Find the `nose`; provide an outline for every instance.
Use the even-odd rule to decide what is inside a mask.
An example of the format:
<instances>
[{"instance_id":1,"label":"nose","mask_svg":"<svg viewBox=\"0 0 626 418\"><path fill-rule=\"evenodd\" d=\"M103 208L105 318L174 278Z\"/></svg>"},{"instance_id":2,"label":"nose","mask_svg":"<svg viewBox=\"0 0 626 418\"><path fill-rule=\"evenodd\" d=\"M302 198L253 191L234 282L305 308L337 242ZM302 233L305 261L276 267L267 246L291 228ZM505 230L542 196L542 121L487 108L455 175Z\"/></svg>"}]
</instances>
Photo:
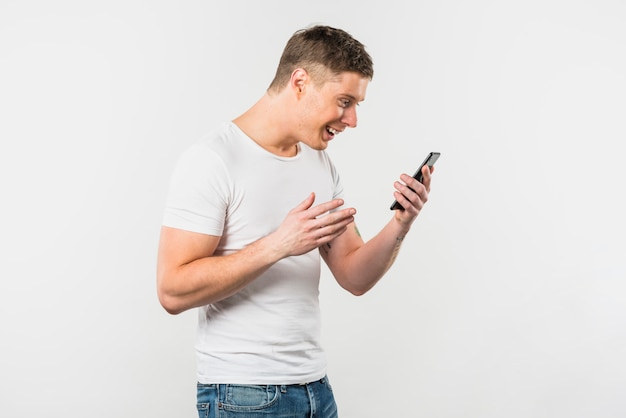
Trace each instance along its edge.
<instances>
[{"instance_id":1,"label":"nose","mask_svg":"<svg viewBox=\"0 0 626 418\"><path fill-rule=\"evenodd\" d=\"M356 128L357 124L357 116L356 107L354 106L350 106L352 107L347 108L344 113L342 118L341 121L343 123L349 127L354 128Z\"/></svg>"}]
</instances>

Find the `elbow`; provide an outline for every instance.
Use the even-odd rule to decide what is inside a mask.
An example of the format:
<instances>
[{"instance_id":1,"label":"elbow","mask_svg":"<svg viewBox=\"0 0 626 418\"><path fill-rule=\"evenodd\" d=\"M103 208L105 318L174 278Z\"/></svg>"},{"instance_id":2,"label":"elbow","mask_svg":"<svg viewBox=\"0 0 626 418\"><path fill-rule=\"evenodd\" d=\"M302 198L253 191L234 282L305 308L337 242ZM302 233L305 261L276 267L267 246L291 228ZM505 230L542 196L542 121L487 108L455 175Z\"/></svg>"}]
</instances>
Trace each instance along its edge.
<instances>
[{"instance_id":1,"label":"elbow","mask_svg":"<svg viewBox=\"0 0 626 418\"><path fill-rule=\"evenodd\" d=\"M347 289L353 296L357 296L357 297L365 295L370 289L371 288L355 288L351 289Z\"/></svg>"},{"instance_id":2,"label":"elbow","mask_svg":"<svg viewBox=\"0 0 626 418\"><path fill-rule=\"evenodd\" d=\"M372 277L365 279L362 277L357 278L346 276L335 276L336 279L340 286L354 296L362 296L369 292L376 284L382 276Z\"/></svg>"},{"instance_id":3,"label":"elbow","mask_svg":"<svg viewBox=\"0 0 626 418\"><path fill-rule=\"evenodd\" d=\"M172 298L165 295L159 294L159 301L161 305L167 313L173 315L177 315L181 313L182 311L172 299Z\"/></svg>"},{"instance_id":4,"label":"elbow","mask_svg":"<svg viewBox=\"0 0 626 418\"><path fill-rule=\"evenodd\" d=\"M172 304L168 304L161 301L161 305L168 314L173 315L177 315L183 312L184 310L177 307L176 305Z\"/></svg>"},{"instance_id":5,"label":"elbow","mask_svg":"<svg viewBox=\"0 0 626 418\"><path fill-rule=\"evenodd\" d=\"M160 285L157 290L158 298L159 302L166 312L172 315L178 315L186 310L181 304L178 298L173 295L169 293Z\"/></svg>"},{"instance_id":6,"label":"elbow","mask_svg":"<svg viewBox=\"0 0 626 418\"><path fill-rule=\"evenodd\" d=\"M189 309L189 306L186 305L186 300L177 288L175 275L170 274L166 274L165 270L157 269L157 274L156 287L158 299L160 304L166 312L172 315L177 315Z\"/></svg>"},{"instance_id":7,"label":"elbow","mask_svg":"<svg viewBox=\"0 0 626 418\"><path fill-rule=\"evenodd\" d=\"M366 286L349 283L345 283L347 284L342 284L342 287L347 291L354 296L358 296L357 297L365 295L373 286Z\"/></svg>"}]
</instances>

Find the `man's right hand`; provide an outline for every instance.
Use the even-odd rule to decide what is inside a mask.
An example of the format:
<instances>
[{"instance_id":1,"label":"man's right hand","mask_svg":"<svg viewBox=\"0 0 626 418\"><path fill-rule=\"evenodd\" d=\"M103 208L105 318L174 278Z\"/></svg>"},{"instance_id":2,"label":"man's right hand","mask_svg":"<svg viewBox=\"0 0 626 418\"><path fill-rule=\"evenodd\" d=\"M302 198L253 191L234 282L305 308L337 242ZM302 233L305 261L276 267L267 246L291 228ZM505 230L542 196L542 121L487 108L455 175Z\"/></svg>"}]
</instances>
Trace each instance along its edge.
<instances>
[{"instance_id":1,"label":"man's right hand","mask_svg":"<svg viewBox=\"0 0 626 418\"><path fill-rule=\"evenodd\" d=\"M293 209L289 213L276 231L266 238L270 240L279 253L280 258L304 254L329 242L346 231L347 226L354 221L354 215L357 211L353 208L347 208L336 210L344 204L343 199L336 199L313 206L315 199L315 194L311 193L306 199Z\"/></svg>"}]
</instances>

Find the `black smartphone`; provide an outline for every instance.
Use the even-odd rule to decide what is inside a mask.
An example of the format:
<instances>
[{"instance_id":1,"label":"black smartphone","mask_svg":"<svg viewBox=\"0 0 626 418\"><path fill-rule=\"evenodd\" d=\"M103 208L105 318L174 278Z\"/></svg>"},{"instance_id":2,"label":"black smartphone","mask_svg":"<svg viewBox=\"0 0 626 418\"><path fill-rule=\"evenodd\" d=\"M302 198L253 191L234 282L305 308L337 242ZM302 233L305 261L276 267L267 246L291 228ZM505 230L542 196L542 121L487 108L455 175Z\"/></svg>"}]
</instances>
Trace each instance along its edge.
<instances>
[{"instance_id":1,"label":"black smartphone","mask_svg":"<svg viewBox=\"0 0 626 418\"><path fill-rule=\"evenodd\" d=\"M416 179L420 182L422 182L422 168L425 166L432 167L440 156L440 152L430 152L426 158L423 162L412 177ZM404 210L404 208L396 201L394 201L389 210Z\"/></svg>"}]
</instances>

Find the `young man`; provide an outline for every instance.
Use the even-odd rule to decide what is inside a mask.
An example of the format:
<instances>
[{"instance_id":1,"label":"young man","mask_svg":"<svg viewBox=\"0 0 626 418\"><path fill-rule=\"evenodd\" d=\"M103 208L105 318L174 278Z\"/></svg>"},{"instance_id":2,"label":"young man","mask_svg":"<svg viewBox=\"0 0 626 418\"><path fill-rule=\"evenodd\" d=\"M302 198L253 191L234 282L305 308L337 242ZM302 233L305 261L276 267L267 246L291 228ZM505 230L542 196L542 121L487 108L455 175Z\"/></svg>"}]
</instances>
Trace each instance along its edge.
<instances>
[{"instance_id":1,"label":"young man","mask_svg":"<svg viewBox=\"0 0 626 418\"><path fill-rule=\"evenodd\" d=\"M337 417L337 409L326 375L326 364L320 341L320 318L318 296L321 256L340 285L349 292L360 296L373 287L393 263L401 243L428 198L432 171L423 169L423 184L404 173L396 183L394 196L404 209L394 211L391 219L374 238L364 243L354 223L355 208L344 207L340 179L325 150L329 142L345 129L357 127L356 105L365 99L366 89L373 75L372 60L362 44L342 30L324 26L317 26L296 32L285 46L275 77L265 95L244 114L216 129L183 154L172 178L159 247L157 288L160 303L172 314L199 307L197 351L198 367L198 407L200 416L282 417Z\"/></svg>"}]
</instances>

